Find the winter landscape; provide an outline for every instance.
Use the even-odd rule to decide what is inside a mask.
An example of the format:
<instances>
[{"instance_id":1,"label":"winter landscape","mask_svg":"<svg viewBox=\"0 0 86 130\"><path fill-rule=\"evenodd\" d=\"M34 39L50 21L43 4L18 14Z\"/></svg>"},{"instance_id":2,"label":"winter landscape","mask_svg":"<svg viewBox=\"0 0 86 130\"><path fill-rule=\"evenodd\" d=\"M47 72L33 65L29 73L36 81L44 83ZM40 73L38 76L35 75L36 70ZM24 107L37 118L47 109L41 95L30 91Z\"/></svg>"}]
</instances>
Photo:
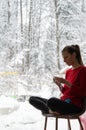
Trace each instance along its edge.
<instances>
[{"instance_id":1,"label":"winter landscape","mask_svg":"<svg viewBox=\"0 0 86 130\"><path fill-rule=\"evenodd\" d=\"M58 87L53 83L53 76L57 75L64 76L64 72L67 67L64 63L62 58L61 53L62 48L66 45L73 44L79 44L81 49L82 56L84 64L86 64L86 0L48 0L50 1L44 0L1 0L0 5L0 130L44 130L44 118L41 113L41 112L31 106L28 101L31 95L39 96L48 98L54 96L59 98L60 94ZM59 120L59 128L62 129L67 130L67 124L66 120ZM54 119L50 117L48 128L50 130L54 130ZM77 121L71 121L72 129L79 130L79 126ZM84 122L84 126L86 126L86 112L82 117L82 121Z\"/></svg>"}]
</instances>

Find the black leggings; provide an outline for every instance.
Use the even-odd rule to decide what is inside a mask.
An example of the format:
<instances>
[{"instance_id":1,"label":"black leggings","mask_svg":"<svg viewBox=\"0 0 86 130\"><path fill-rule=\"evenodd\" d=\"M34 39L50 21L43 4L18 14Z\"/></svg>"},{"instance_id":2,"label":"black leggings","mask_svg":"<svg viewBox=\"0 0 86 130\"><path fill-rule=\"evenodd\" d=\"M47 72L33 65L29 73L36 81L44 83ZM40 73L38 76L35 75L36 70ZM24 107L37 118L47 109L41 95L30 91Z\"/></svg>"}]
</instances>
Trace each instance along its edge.
<instances>
[{"instance_id":1,"label":"black leggings","mask_svg":"<svg viewBox=\"0 0 86 130\"><path fill-rule=\"evenodd\" d=\"M49 113L49 109L50 109L55 112L57 112L61 114L73 114L78 113L82 111L83 110L74 105L70 103L68 103L57 98L53 97L49 99L47 99L39 97L31 96L29 100L30 104L34 106L36 108L40 110L44 113Z\"/></svg>"}]
</instances>

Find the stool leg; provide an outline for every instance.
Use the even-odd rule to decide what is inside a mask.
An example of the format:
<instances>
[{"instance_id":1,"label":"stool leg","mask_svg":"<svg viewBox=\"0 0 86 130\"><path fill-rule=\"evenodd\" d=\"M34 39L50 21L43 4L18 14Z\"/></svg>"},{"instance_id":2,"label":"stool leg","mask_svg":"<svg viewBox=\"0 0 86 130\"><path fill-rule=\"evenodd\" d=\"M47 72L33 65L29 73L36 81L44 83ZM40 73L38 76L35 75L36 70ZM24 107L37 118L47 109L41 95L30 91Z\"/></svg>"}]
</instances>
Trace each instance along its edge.
<instances>
[{"instance_id":1,"label":"stool leg","mask_svg":"<svg viewBox=\"0 0 86 130\"><path fill-rule=\"evenodd\" d=\"M80 118L78 118L79 123L81 128L81 130L84 130L83 126L81 122Z\"/></svg>"},{"instance_id":2,"label":"stool leg","mask_svg":"<svg viewBox=\"0 0 86 130\"><path fill-rule=\"evenodd\" d=\"M58 130L58 118L56 118L56 130Z\"/></svg>"},{"instance_id":3,"label":"stool leg","mask_svg":"<svg viewBox=\"0 0 86 130\"><path fill-rule=\"evenodd\" d=\"M45 119L44 130L46 130L47 126L47 123L48 117L45 117Z\"/></svg>"},{"instance_id":4,"label":"stool leg","mask_svg":"<svg viewBox=\"0 0 86 130\"><path fill-rule=\"evenodd\" d=\"M68 117L67 121L68 119L68 126L69 130L71 130L71 128L70 119Z\"/></svg>"}]
</instances>

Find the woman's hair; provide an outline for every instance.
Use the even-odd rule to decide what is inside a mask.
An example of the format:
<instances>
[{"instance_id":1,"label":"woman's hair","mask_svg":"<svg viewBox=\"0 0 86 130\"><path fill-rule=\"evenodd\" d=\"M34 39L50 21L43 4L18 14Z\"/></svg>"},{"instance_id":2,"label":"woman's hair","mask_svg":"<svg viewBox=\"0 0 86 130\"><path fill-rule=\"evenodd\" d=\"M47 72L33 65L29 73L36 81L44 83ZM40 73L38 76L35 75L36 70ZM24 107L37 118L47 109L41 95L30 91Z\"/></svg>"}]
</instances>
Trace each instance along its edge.
<instances>
[{"instance_id":1,"label":"woman's hair","mask_svg":"<svg viewBox=\"0 0 86 130\"><path fill-rule=\"evenodd\" d=\"M77 60L80 65L83 65L83 63L80 50L79 45L69 45L71 46L67 45L69 46L64 47L62 51L62 52L66 51L71 54L75 53L76 55Z\"/></svg>"}]
</instances>

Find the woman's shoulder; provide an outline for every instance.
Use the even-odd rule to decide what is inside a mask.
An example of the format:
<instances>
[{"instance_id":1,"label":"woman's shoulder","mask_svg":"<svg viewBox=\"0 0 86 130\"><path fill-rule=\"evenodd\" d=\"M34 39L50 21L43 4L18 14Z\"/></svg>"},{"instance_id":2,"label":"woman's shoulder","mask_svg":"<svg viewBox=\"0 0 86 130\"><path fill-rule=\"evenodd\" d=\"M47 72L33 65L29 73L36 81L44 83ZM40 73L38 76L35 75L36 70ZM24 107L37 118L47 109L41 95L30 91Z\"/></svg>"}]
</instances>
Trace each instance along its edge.
<instances>
[{"instance_id":1,"label":"woman's shoulder","mask_svg":"<svg viewBox=\"0 0 86 130\"><path fill-rule=\"evenodd\" d=\"M72 67L67 70L66 73L73 71L86 71L86 66L79 66L78 68L74 69Z\"/></svg>"},{"instance_id":2,"label":"woman's shoulder","mask_svg":"<svg viewBox=\"0 0 86 130\"><path fill-rule=\"evenodd\" d=\"M79 71L80 73L85 74L86 74L86 66L80 66Z\"/></svg>"},{"instance_id":3,"label":"woman's shoulder","mask_svg":"<svg viewBox=\"0 0 86 130\"><path fill-rule=\"evenodd\" d=\"M84 77L86 82L86 67L85 66L81 66L78 72L79 77L82 78L83 78L84 81Z\"/></svg>"},{"instance_id":4,"label":"woman's shoulder","mask_svg":"<svg viewBox=\"0 0 86 130\"><path fill-rule=\"evenodd\" d=\"M72 71L72 67L70 67L70 68L66 70L66 74L67 74Z\"/></svg>"},{"instance_id":5,"label":"woman's shoulder","mask_svg":"<svg viewBox=\"0 0 86 130\"><path fill-rule=\"evenodd\" d=\"M81 71L82 70L86 70L86 66L80 66Z\"/></svg>"}]
</instances>

